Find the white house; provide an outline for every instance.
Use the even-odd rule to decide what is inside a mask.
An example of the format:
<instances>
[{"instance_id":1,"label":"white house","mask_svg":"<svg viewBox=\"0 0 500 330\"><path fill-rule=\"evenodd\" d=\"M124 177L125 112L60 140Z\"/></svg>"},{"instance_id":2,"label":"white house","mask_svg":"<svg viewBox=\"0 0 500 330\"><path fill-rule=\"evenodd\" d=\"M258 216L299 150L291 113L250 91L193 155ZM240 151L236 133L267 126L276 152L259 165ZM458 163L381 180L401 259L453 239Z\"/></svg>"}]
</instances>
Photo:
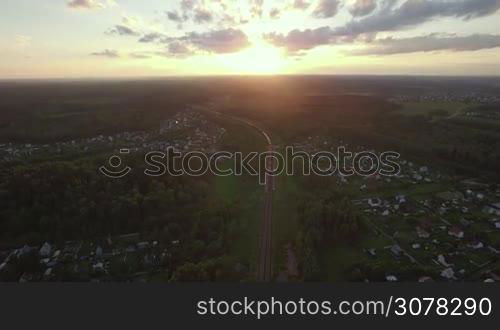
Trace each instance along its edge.
<instances>
[{"instance_id":1,"label":"white house","mask_svg":"<svg viewBox=\"0 0 500 330\"><path fill-rule=\"evenodd\" d=\"M39 252L42 257L50 257L51 255L52 248L50 244L47 242L45 242L41 248Z\"/></svg>"}]
</instances>

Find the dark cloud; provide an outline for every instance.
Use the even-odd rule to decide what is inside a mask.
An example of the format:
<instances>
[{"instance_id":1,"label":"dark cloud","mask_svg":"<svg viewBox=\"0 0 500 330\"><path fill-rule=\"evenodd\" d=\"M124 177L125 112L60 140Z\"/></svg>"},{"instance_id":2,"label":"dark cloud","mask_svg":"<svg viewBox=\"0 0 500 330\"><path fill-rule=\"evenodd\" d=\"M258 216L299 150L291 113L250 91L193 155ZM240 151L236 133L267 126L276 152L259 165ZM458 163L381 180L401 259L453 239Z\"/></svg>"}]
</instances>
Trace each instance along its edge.
<instances>
[{"instance_id":1,"label":"dark cloud","mask_svg":"<svg viewBox=\"0 0 500 330\"><path fill-rule=\"evenodd\" d=\"M232 53L244 49L250 45L248 38L245 33L240 30L230 28L221 30L211 31L203 33L192 32L183 37L179 38L179 40L189 44L200 50L201 50L213 53Z\"/></svg>"},{"instance_id":2,"label":"dark cloud","mask_svg":"<svg viewBox=\"0 0 500 330\"><path fill-rule=\"evenodd\" d=\"M98 52L91 53L92 56L97 56L111 58L118 58L120 57L119 53L115 50L109 49L105 49L105 50Z\"/></svg>"},{"instance_id":3,"label":"dark cloud","mask_svg":"<svg viewBox=\"0 0 500 330\"><path fill-rule=\"evenodd\" d=\"M467 20L478 17L489 15L497 12L500 8L500 0L455 0L451 1L447 0L406 0L402 5L396 8L385 8L372 15L359 20L352 21L342 27L338 28L333 32L337 35L359 35L365 33L369 33L387 31L394 31L418 25L439 17L453 17Z\"/></svg>"},{"instance_id":4,"label":"dark cloud","mask_svg":"<svg viewBox=\"0 0 500 330\"><path fill-rule=\"evenodd\" d=\"M184 11L190 11L194 9L196 2L195 0L182 0L181 3L181 9Z\"/></svg>"},{"instance_id":5,"label":"dark cloud","mask_svg":"<svg viewBox=\"0 0 500 330\"><path fill-rule=\"evenodd\" d=\"M389 55L406 53L425 52L441 51L445 50L458 52L461 51L475 51L484 49L488 49L500 47L500 35L478 34L467 36L444 35L434 34L429 35L409 38L393 39L395 38L387 38L374 41L367 49L353 51L349 54L356 55Z\"/></svg>"},{"instance_id":6,"label":"dark cloud","mask_svg":"<svg viewBox=\"0 0 500 330\"><path fill-rule=\"evenodd\" d=\"M303 0L294 0L293 5L292 3L292 8L301 10L305 10L309 8L310 4L310 2Z\"/></svg>"},{"instance_id":7,"label":"dark cloud","mask_svg":"<svg viewBox=\"0 0 500 330\"><path fill-rule=\"evenodd\" d=\"M183 43L181 42L173 42L168 45L167 49L167 53L170 57L174 57L183 58L194 54L193 50L191 49Z\"/></svg>"},{"instance_id":8,"label":"dark cloud","mask_svg":"<svg viewBox=\"0 0 500 330\"><path fill-rule=\"evenodd\" d=\"M316 29L298 30L292 30L286 35L275 33L271 33L264 36L267 41L278 47L286 48L289 53L295 53L299 51L311 49L320 45L329 44L332 42L332 30L328 27L321 27Z\"/></svg>"},{"instance_id":9,"label":"dark cloud","mask_svg":"<svg viewBox=\"0 0 500 330\"><path fill-rule=\"evenodd\" d=\"M144 35L139 39L139 42L144 43L148 43L152 42L161 41L162 38L164 38L164 35L160 33L156 32L152 32Z\"/></svg>"},{"instance_id":10,"label":"dark cloud","mask_svg":"<svg viewBox=\"0 0 500 330\"><path fill-rule=\"evenodd\" d=\"M377 1L375 0L356 0L356 1L353 5L349 10L349 11L352 15L356 17L369 15L370 14L377 8Z\"/></svg>"},{"instance_id":11,"label":"dark cloud","mask_svg":"<svg viewBox=\"0 0 500 330\"><path fill-rule=\"evenodd\" d=\"M267 40L276 46L285 48L291 53L311 49L318 46L332 44L350 42L358 40L373 39L378 32L394 31L418 25L439 17L453 17L467 20L496 13L500 8L500 0L407 0L399 6L395 7L397 0L386 0L379 3L379 7L374 14L350 22L343 26L336 28L331 28L327 26L315 29L299 30L294 30L286 34L271 33L265 36Z\"/></svg>"},{"instance_id":12,"label":"dark cloud","mask_svg":"<svg viewBox=\"0 0 500 330\"><path fill-rule=\"evenodd\" d=\"M115 25L113 28L108 31L107 30L107 34L114 34L122 36L135 36L139 35L139 33L130 27L123 25Z\"/></svg>"},{"instance_id":13,"label":"dark cloud","mask_svg":"<svg viewBox=\"0 0 500 330\"><path fill-rule=\"evenodd\" d=\"M199 23L197 24L209 23L213 20L213 16L211 12L206 9L202 8L198 8L194 10L194 19L193 17L194 22Z\"/></svg>"},{"instance_id":14,"label":"dark cloud","mask_svg":"<svg viewBox=\"0 0 500 330\"><path fill-rule=\"evenodd\" d=\"M334 17L337 13L340 5L340 1L338 0L319 0L318 4L313 13L313 16L317 18L329 18Z\"/></svg>"},{"instance_id":15,"label":"dark cloud","mask_svg":"<svg viewBox=\"0 0 500 330\"><path fill-rule=\"evenodd\" d=\"M281 12L278 8L274 8L270 11L269 15L271 18L276 19L280 17L281 13Z\"/></svg>"},{"instance_id":16,"label":"dark cloud","mask_svg":"<svg viewBox=\"0 0 500 330\"><path fill-rule=\"evenodd\" d=\"M185 20L184 19L177 11L168 11L166 14L168 19L174 22L181 23Z\"/></svg>"},{"instance_id":17,"label":"dark cloud","mask_svg":"<svg viewBox=\"0 0 500 330\"><path fill-rule=\"evenodd\" d=\"M71 8L81 8L85 9L100 8L104 7L104 6L100 1L94 0L72 0L67 2L67 6Z\"/></svg>"}]
</instances>

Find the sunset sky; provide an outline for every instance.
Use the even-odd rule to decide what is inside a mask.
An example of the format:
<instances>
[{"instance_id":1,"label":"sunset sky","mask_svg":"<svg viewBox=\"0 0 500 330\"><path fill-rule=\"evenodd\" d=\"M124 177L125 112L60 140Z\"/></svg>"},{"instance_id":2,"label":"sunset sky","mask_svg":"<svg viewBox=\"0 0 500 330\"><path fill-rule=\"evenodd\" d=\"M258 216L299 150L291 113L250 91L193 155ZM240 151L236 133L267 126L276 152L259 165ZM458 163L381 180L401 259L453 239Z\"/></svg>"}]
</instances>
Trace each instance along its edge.
<instances>
[{"instance_id":1,"label":"sunset sky","mask_svg":"<svg viewBox=\"0 0 500 330\"><path fill-rule=\"evenodd\" d=\"M379 74L500 75L500 0L204 0L5 0L1 2L0 37L0 78L32 78L129 77L230 74Z\"/></svg>"}]
</instances>

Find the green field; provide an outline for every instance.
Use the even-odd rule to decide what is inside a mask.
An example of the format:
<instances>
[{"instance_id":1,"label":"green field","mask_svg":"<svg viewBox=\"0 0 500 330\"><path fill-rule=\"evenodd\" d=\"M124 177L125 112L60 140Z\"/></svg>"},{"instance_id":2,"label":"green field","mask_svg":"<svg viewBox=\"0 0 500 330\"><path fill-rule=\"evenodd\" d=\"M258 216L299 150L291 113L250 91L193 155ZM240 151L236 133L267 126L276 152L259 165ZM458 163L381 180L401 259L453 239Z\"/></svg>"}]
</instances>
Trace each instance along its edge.
<instances>
[{"instance_id":1,"label":"green field","mask_svg":"<svg viewBox=\"0 0 500 330\"><path fill-rule=\"evenodd\" d=\"M257 262L258 253L259 231L262 218L262 212L264 193L264 188L258 184L258 177L242 176L214 176L213 181L213 194L211 199L211 203L222 205L230 205L237 210L237 215L231 222L228 229L232 238L229 250L232 257L242 264L250 266L250 273L254 273ZM217 122L226 129L226 133L223 138L222 145L231 146L243 152L264 150L265 142L263 137L255 130L242 124L222 118L217 118ZM231 161L227 161L219 167L226 169L231 166Z\"/></svg>"},{"instance_id":2,"label":"green field","mask_svg":"<svg viewBox=\"0 0 500 330\"><path fill-rule=\"evenodd\" d=\"M421 102L410 102L402 104L402 108L399 110L399 113L407 116L424 115L432 115L434 111L441 110L445 111L450 116L454 116L461 113L466 109L473 106L473 105L460 102L429 101L428 101Z\"/></svg>"}]
</instances>

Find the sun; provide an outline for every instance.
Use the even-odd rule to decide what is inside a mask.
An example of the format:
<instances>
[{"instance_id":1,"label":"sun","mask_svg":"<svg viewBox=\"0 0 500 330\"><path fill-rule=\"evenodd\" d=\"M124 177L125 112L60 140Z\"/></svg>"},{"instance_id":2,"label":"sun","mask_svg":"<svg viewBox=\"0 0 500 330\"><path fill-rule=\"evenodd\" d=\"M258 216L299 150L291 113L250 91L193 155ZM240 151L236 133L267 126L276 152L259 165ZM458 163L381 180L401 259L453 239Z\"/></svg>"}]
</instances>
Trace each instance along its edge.
<instances>
[{"instance_id":1,"label":"sun","mask_svg":"<svg viewBox=\"0 0 500 330\"><path fill-rule=\"evenodd\" d=\"M250 47L244 50L234 54L224 56L223 61L223 66L233 73L252 74L276 74L281 73L285 65L285 57L282 50L271 45L263 41L257 41Z\"/></svg>"}]
</instances>

